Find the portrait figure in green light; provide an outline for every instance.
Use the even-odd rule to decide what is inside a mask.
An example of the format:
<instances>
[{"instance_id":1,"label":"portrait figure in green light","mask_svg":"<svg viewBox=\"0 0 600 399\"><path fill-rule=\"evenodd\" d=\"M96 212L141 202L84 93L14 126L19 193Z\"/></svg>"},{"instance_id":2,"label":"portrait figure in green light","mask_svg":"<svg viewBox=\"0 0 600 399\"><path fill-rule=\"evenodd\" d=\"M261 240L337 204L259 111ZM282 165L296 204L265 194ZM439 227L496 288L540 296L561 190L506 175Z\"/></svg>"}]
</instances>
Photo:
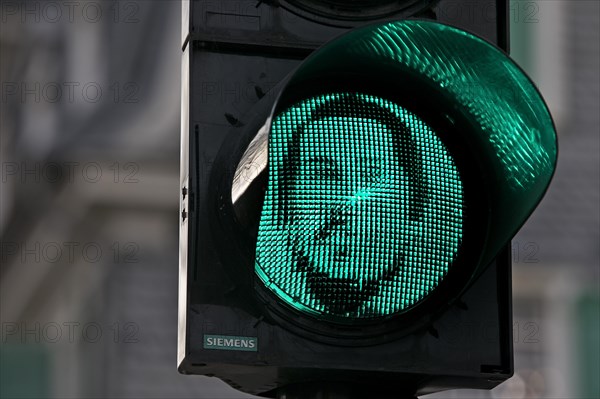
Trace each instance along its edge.
<instances>
[{"instance_id":1,"label":"portrait figure in green light","mask_svg":"<svg viewBox=\"0 0 600 399\"><path fill-rule=\"evenodd\" d=\"M357 318L385 316L412 306L436 286L446 273L460 242L462 229L462 189L456 168L441 142L426 125L408 111L384 99L357 93L340 93L311 98L279 114L273 122L269 148L269 182L259 228L256 270L263 282L290 305L308 313ZM450 250L425 249L431 242L430 234L435 234ZM444 176L449 182L434 181L443 166L449 166L452 176ZM441 226L441 218L451 226L447 231L434 231ZM424 219L432 216L440 220L429 221ZM436 165L437 157L446 162ZM454 184L448 189L447 182Z\"/></svg>"}]
</instances>

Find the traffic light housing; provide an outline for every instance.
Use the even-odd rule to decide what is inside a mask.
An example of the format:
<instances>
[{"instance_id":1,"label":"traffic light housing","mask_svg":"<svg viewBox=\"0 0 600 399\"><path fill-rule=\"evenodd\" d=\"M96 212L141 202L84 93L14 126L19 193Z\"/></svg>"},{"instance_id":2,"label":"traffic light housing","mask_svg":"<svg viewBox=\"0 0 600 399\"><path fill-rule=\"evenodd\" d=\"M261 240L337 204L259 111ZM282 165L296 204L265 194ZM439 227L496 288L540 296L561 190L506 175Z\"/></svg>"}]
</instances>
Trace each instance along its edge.
<instances>
[{"instance_id":1,"label":"traffic light housing","mask_svg":"<svg viewBox=\"0 0 600 399\"><path fill-rule=\"evenodd\" d=\"M548 109L531 81L501 50L470 32L432 20L436 13L429 2L410 2L412 7L394 8L390 2L361 13L351 6L336 10L331 2L282 2L281 8L271 4L235 9L211 9L211 2L191 2L189 35L185 35L182 145L182 208L179 371L216 376L247 392L267 395L295 384L348 384L373 392L411 395L456 387L491 388L512 374L510 295L510 262L507 245L539 201L549 183L556 159L556 137ZM241 31L230 19L244 18Z\"/></svg>"}]
</instances>

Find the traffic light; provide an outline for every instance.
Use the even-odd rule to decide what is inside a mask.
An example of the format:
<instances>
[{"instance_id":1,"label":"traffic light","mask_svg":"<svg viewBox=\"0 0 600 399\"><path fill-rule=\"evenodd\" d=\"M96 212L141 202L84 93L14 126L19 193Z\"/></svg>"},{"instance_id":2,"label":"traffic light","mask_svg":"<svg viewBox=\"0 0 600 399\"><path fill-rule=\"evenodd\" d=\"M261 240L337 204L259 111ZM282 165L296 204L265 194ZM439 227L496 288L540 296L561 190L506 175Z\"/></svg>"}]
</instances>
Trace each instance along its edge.
<instances>
[{"instance_id":1,"label":"traffic light","mask_svg":"<svg viewBox=\"0 0 600 399\"><path fill-rule=\"evenodd\" d=\"M512 331L509 246L511 239L540 201L551 179L556 161L556 134L548 109L533 83L500 48L468 30L478 31L506 47L506 2L481 2L481 8L498 14L450 24L444 16L450 1L341 2L312 0L304 2L184 2L179 353L179 372L217 376L242 391L269 396L308 397L324 390L347 391L356 396L409 396L460 387L490 389L512 375Z\"/></svg>"}]
</instances>

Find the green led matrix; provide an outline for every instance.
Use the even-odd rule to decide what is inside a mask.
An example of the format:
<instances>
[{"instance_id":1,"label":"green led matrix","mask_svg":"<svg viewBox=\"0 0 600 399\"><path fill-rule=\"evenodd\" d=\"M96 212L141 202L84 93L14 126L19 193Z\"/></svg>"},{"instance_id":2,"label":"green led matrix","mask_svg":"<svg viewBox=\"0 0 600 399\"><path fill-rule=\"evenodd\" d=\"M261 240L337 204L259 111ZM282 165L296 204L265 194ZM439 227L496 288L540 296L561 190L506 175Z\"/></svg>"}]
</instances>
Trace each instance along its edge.
<instances>
[{"instance_id":1,"label":"green led matrix","mask_svg":"<svg viewBox=\"0 0 600 399\"><path fill-rule=\"evenodd\" d=\"M389 100L366 94L350 92L333 92L304 100L280 112L273 121L269 138L268 185L260 221L256 253L255 271L264 284L285 303L307 314L345 320L377 318L406 311L429 295L446 276L461 245L463 234L463 185L455 163L436 133L415 115Z\"/></svg>"}]
</instances>

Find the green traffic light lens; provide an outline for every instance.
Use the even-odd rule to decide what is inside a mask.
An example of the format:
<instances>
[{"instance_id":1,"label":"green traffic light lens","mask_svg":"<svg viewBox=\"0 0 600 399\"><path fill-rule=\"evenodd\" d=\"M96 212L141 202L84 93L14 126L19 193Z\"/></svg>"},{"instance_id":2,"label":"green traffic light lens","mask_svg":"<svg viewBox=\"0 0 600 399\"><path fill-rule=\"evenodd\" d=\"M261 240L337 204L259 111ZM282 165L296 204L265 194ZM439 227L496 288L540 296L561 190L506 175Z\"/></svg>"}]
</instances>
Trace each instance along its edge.
<instances>
[{"instance_id":1,"label":"green traffic light lens","mask_svg":"<svg viewBox=\"0 0 600 399\"><path fill-rule=\"evenodd\" d=\"M463 235L464 195L461 177L453 159L436 133L417 116L389 100L367 94L346 92L326 94L304 100L282 111L274 118L269 139L268 171L269 179L260 221L256 252L255 271L266 287L287 304L305 313L338 320L370 319L404 312L428 296L446 276L461 245Z\"/></svg>"}]
</instances>

